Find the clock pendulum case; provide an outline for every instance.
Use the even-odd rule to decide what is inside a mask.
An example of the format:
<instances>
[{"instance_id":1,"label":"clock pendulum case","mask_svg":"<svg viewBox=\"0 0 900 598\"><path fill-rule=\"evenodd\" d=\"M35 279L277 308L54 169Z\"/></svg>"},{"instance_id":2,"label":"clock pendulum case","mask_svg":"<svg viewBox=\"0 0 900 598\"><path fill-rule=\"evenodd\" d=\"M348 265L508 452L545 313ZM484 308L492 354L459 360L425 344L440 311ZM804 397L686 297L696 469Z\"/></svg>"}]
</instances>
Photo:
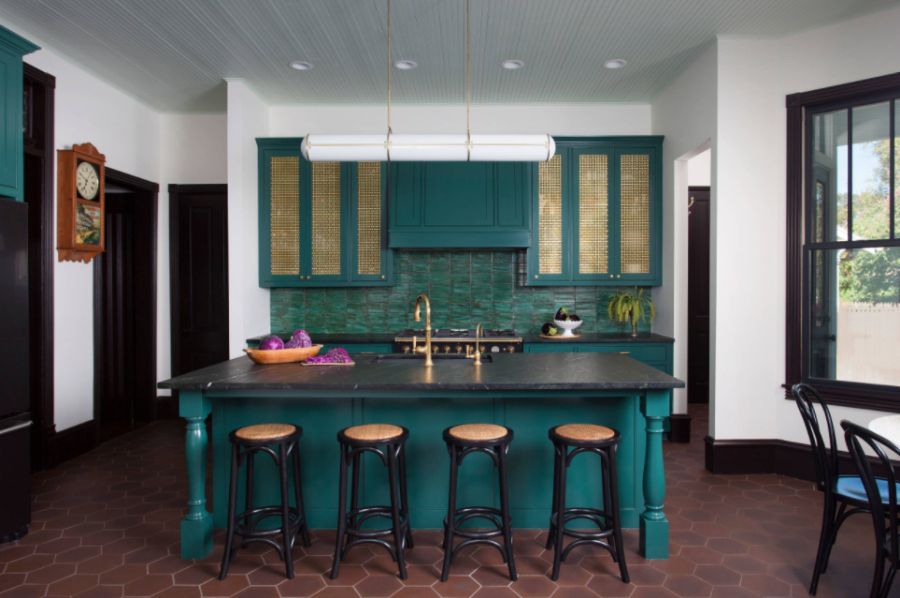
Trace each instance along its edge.
<instances>
[{"instance_id":1,"label":"clock pendulum case","mask_svg":"<svg viewBox=\"0 0 900 598\"><path fill-rule=\"evenodd\" d=\"M87 263L105 249L105 191L104 187L105 171L105 157L90 143L72 145L71 150L58 150L58 187L57 191L58 247L59 261L79 261Z\"/></svg>"}]
</instances>

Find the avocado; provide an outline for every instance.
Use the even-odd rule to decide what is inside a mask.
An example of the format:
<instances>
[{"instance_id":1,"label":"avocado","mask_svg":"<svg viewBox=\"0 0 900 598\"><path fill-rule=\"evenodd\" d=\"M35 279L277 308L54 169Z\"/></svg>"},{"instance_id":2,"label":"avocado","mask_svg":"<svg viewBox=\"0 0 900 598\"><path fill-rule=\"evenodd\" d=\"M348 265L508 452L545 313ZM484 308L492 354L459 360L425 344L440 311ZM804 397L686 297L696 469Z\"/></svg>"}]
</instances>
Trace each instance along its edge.
<instances>
[{"instance_id":1,"label":"avocado","mask_svg":"<svg viewBox=\"0 0 900 598\"><path fill-rule=\"evenodd\" d=\"M556 311L555 319L561 321L566 321L568 318L568 311L565 307L561 307Z\"/></svg>"},{"instance_id":2,"label":"avocado","mask_svg":"<svg viewBox=\"0 0 900 598\"><path fill-rule=\"evenodd\" d=\"M544 323L541 330L542 334L546 336L554 336L558 333L558 329L554 325L550 323Z\"/></svg>"}]
</instances>

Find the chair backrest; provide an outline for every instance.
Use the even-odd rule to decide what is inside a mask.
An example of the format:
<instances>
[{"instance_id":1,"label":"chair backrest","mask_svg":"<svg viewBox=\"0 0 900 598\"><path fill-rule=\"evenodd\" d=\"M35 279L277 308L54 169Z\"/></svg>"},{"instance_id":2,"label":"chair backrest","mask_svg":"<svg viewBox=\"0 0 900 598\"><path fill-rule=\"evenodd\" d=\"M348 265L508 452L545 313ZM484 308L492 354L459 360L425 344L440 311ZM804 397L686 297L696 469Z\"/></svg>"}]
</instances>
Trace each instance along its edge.
<instances>
[{"instance_id":1,"label":"chair backrest","mask_svg":"<svg viewBox=\"0 0 900 598\"><path fill-rule=\"evenodd\" d=\"M827 492L833 489L838 470L838 457L835 430L828 406L813 387L805 383L798 383L793 386L791 391L802 417L810 442L813 452L816 470L817 483L821 489ZM828 443L824 440L815 407L816 402L820 405L826 424Z\"/></svg>"},{"instance_id":2,"label":"chair backrest","mask_svg":"<svg viewBox=\"0 0 900 598\"><path fill-rule=\"evenodd\" d=\"M890 540L888 549L892 562L898 562L898 535L897 518L898 514L896 477L891 460L900 458L900 449L889 440L866 428L845 420L840 423L845 432L845 437L848 448L866 491L872 515L878 546L886 546L886 540ZM879 488L877 482L879 478L887 483L887 503L883 499L882 492ZM873 460L880 470L878 477L873 470ZM866 452L864 447L868 447L871 457Z\"/></svg>"}]
</instances>

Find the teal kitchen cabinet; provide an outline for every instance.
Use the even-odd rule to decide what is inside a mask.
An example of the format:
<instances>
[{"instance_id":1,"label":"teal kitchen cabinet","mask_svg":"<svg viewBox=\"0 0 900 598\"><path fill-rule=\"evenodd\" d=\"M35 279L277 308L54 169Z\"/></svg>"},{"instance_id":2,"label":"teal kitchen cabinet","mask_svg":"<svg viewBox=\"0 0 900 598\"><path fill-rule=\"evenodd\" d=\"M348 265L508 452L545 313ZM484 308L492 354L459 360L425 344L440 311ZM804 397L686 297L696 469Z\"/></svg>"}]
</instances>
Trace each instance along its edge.
<instances>
[{"instance_id":1,"label":"teal kitchen cabinet","mask_svg":"<svg viewBox=\"0 0 900 598\"><path fill-rule=\"evenodd\" d=\"M673 358L672 354L673 346L671 342L643 342L635 341L616 343L583 343L564 341L538 343L526 342L524 348L525 352L600 352L624 354L671 375L673 368L672 362Z\"/></svg>"},{"instance_id":2,"label":"teal kitchen cabinet","mask_svg":"<svg viewBox=\"0 0 900 598\"><path fill-rule=\"evenodd\" d=\"M0 168L0 196L11 198L19 201L23 201L23 73L22 56L38 49L35 45L5 28L0 27L0 112Z\"/></svg>"},{"instance_id":3,"label":"teal kitchen cabinet","mask_svg":"<svg viewBox=\"0 0 900 598\"><path fill-rule=\"evenodd\" d=\"M636 285L651 286L661 284L662 213L661 176L662 136L642 137L574 138L557 138L557 154L549 161L538 163L534 169L534 189L532 241L528 253L527 285Z\"/></svg>"},{"instance_id":4,"label":"teal kitchen cabinet","mask_svg":"<svg viewBox=\"0 0 900 598\"><path fill-rule=\"evenodd\" d=\"M535 164L520 162L401 162L390 164L391 174L389 242L391 248L424 248L477 247L481 248L526 247L531 243L531 200Z\"/></svg>"},{"instance_id":5,"label":"teal kitchen cabinet","mask_svg":"<svg viewBox=\"0 0 900 598\"><path fill-rule=\"evenodd\" d=\"M381 286L392 284L392 253L386 245L385 167L379 162L346 163L334 162L307 162L300 154L300 138L259 138L258 144L259 197L259 285L265 287Z\"/></svg>"}]
</instances>

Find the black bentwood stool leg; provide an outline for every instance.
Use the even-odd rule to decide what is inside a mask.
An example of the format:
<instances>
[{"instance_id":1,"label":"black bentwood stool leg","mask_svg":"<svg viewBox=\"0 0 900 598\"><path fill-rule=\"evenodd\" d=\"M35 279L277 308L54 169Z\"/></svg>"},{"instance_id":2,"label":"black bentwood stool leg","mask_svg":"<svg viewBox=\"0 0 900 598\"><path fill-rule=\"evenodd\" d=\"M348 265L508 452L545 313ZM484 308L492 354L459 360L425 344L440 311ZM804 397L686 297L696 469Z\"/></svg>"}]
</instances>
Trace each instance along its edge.
<instances>
[{"instance_id":1,"label":"black bentwood stool leg","mask_svg":"<svg viewBox=\"0 0 900 598\"><path fill-rule=\"evenodd\" d=\"M513 437L513 430L494 424L466 424L448 428L442 433L450 454L450 489L448 503L448 513L444 523L444 537L443 541L444 557L440 581L447 581L454 556L460 549L475 544L487 544L498 549L508 567L511 581L516 581L517 575L514 558L506 474L506 456ZM459 466L466 455L476 452L485 453L491 458L498 471L500 498L500 509L480 505L461 508L457 507L458 474ZM465 522L476 519L487 520L494 527L485 532L464 527ZM454 546L454 540L457 536L463 540ZM503 545L493 538L503 537Z\"/></svg>"},{"instance_id":2,"label":"black bentwood stool leg","mask_svg":"<svg viewBox=\"0 0 900 598\"><path fill-rule=\"evenodd\" d=\"M551 579L557 581L562 564L573 549L579 546L591 544L601 546L609 551L619 566L621 580L628 584L629 578L625 558L623 538L619 516L615 461L616 449L618 444L619 434L611 428L590 424L566 424L549 429L549 436L554 446L555 457L553 503L548 532L547 548L553 546L554 554ZM575 457L583 453L593 453L598 455L601 461L601 477L603 488L603 508L587 507L566 507L567 468ZM568 529L566 524L578 519L592 522L599 531ZM574 539L567 545L563 545L566 536Z\"/></svg>"},{"instance_id":3,"label":"black bentwood stool leg","mask_svg":"<svg viewBox=\"0 0 900 598\"><path fill-rule=\"evenodd\" d=\"M219 579L224 579L227 575L235 549L234 544L236 534L241 537L241 547L252 542L263 542L277 549L284 563L287 578L293 578L293 566L292 551L297 535L301 536L305 545L309 547L309 537L303 506L299 464L299 439L302 433L301 428L288 424L258 424L237 429L229 435L232 448L231 477L229 483L229 490L226 538ZM253 464L256 453L265 453L272 458L278 470L280 497L280 504L256 507L253 498ZM246 460L246 497L244 511L236 513L236 499L240 466ZM296 506L292 507L289 501L289 463L293 458L294 484ZM279 528L265 529L260 525L262 521L277 516L281 524Z\"/></svg>"},{"instance_id":4,"label":"black bentwood stool leg","mask_svg":"<svg viewBox=\"0 0 900 598\"><path fill-rule=\"evenodd\" d=\"M384 547L398 564L399 577L405 580L407 576L404 550L413 543L409 524L406 488L405 443L409 433L405 428L388 424L366 424L347 428L337 433L341 454L339 475L338 516L334 555L330 576L334 580L339 573L340 563L350 548L359 544L374 544ZM390 506L359 506L359 475L362 455L365 451L377 455L387 469L390 489ZM375 518L385 518L390 520L390 528L375 529L363 527L366 521ZM349 504L349 512L347 508L348 473L351 477Z\"/></svg>"}]
</instances>

